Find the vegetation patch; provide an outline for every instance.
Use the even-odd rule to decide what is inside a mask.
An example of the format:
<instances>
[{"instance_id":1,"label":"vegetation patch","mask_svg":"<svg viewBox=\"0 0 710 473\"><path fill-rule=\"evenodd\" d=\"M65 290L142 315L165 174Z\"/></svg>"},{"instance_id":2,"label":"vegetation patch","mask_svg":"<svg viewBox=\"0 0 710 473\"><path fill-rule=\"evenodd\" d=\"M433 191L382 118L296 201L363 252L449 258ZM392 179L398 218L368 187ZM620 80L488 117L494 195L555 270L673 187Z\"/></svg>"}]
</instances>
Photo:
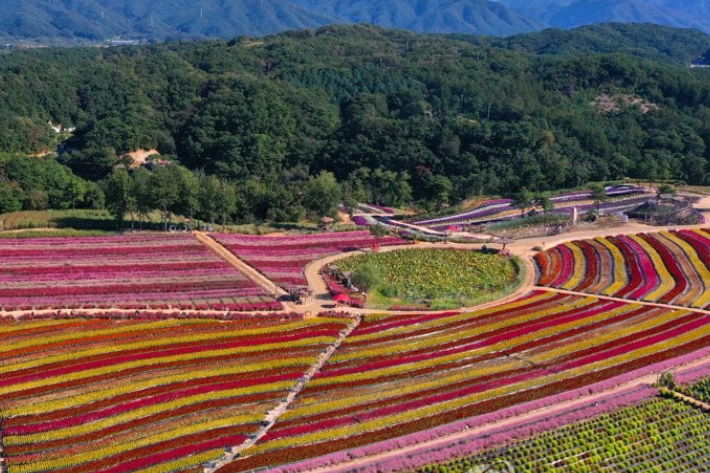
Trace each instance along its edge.
<instances>
[{"instance_id":1,"label":"vegetation patch","mask_svg":"<svg viewBox=\"0 0 710 473\"><path fill-rule=\"evenodd\" d=\"M437 249L408 250L360 255L339 262L339 268L345 272L352 272L353 281L359 288L368 291L368 306L381 306L423 304L429 307L441 308L466 305L511 290L517 286L522 272L517 260L490 253L476 251Z\"/></svg>"}]
</instances>

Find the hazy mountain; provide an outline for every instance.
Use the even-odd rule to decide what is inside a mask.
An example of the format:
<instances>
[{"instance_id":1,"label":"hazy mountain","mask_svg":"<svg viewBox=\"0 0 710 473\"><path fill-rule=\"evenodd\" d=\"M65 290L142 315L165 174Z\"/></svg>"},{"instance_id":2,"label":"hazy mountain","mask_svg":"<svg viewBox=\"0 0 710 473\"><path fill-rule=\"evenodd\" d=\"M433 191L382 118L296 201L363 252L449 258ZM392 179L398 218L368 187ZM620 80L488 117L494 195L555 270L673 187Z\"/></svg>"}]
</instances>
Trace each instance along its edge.
<instances>
[{"instance_id":1,"label":"hazy mountain","mask_svg":"<svg viewBox=\"0 0 710 473\"><path fill-rule=\"evenodd\" d=\"M508 35L542 29L545 25L515 12L502 4L486 0L213 0L68 0L0 0L3 4L0 10L0 38L66 42L79 41L99 41L118 36L159 40L180 37L215 37L230 38L241 35L259 36L285 30L313 28L332 23L366 23L421 32L461 33L491 35Z\"/></svg>"},{"instance_id":2,"label":"hazy mountain","mask_svg":"<svg viewBox=\"0 0 710 473\"><path fill-rule=\"evenodd\" d=\"M173 37L220 37L229 38L241 35L263 35L285 30L317 27L336 21L303 9L285 0L189 0L1 0L4 6L0 10L0 38L11 38L70 41L75 40L99 41L121 35L132 38L163 39Z\"/></svg>"},{"instance_id":3,"label":"hazy mountain","mask_svg":"<svg viewBox=\"0 0 710 473\"><path fill-rule=\"evenodd\" d=\"M169 31L199 37L218 37L229 38L241 35L259 36L286 30L320 27L335 20L301 8L287 0L202 0L198 2L191 0L93 0L127 19L137 29L142 33L152 33L152 26L157 21Z\"/></svg>"},{"instance_id":4,"label":"hazy mountain","mask_svg":"<svg viewBox=\"0 0 710 473\"><path fill-rule=\"evenodd\" d=\"M555 27L568 29L583 25L612 22L629 23L651 23L679 27L693 27L710 32L710 2L706 0L498 0L518 13Z\"/></svg>"},{"instance_id":5,"label":"hazy mountain","mask_svg":"<svg viewBox=\"0 0 710 473\"><path fill-rule=\"evenodd\" d=\"M501 36L538 30L544 27L544 24L521 15L501 4L486 0L345 0L290 0L295 3L330 18L338 18L355 23L369 23L384 27L405 29L417 32L462 33Z\"/></svg>"}]
</instances>

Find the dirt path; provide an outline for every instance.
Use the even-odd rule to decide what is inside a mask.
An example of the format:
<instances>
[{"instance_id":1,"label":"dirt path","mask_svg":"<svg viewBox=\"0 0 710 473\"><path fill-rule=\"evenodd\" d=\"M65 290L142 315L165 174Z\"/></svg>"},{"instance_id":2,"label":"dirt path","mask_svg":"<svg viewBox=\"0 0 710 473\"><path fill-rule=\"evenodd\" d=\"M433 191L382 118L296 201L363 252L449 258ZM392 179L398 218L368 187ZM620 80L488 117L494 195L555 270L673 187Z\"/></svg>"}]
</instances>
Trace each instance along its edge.
<instances>
[{"instance_id":1,"label":"dirt path","mask_svg":"<svg viewBox=\"0 0 710 473\"><path fill-rule=\"evenodd\" d=\"M288 293L263 275L240 259L216 241L206 234L201 232L194 232L194 236L210 250L235 268L253 282L264 289L270 294L276 297L286 296Z\"/></svg>"},{"instance_id":2,"label":"dirt path","mask_svg":"<svg viewBox=\"0 0 710 473\"><path fill-rule=\"evenodd\" d=\"M539 290L568 295L572 295L584 297L591 297L597 299L641 305L646 306L657 307L675 310L682 310L710 315L710 310L699 309L683 306L679 306L659 303L620 298L609 296L600 295L562 289L553 288L541 286L534 286L534 290Z\"/></svg>"},{"instance_id":3,"label":"dirt path","mask_svg":"<svg viewBox=\"0 0 710 473\"><path fill-rule=\"evenodd\" d=\"M688 396L677 391L673 391L674 395L695 406L698 406L705 410L705 411L710 412L710 404L707 403L695 398Z\"/></svg>"},{"instance_id":4,"label":"dirt path","mask_svg":"<svg viewBox=\"0 0 710 473\"><path fill-rule=\"evenodd\" d=\"M314 314L324 311L333 310L335 306L325 281L321 275L322 268L339 260L362 254L366 254L371 251L360 250L355 252L341 253L317 260L306 266L304 274L314 295L313 302L304 306L294 306L294 310L308 312ZM462 312L469 312L499 305L515 299L524 295L532 289L536 278L534 265L528 259L523 259L526 269L526 278L516 291L502 298L497 299L468 308L461 309ZM380 248L379 253L387 252L428 249L459 249L472 250L481 248L482 244L429 243L418 243L407 246L392 246ZM379 309L361 309L345 307L341 310L360 315L388 313L390 311ZM417 314L433 313L442 311L418 311Z\"/></svg>"},{"instance_id":5,"label":"dirt path","mask_svg":"<svg viewBox=\"0 0 710 473\"><path fill-rule=\"evenodd\" d=\"M256 434L239 446L229 448L222 459L212 465L208 465L204 470L204 473L213 473L236 459L241 452L253 446L267 434L284 413L288 410L290 406L312 378L324 367L333 355L349 336L359 325L363 318L359 317L352 320L345 329L341 331L337 339L323 352L319 355L317 360L296 383L294 387L289 390L286 398L278 404L275 408L268 412L264 420L264 424Z\"/></svg>"}]
</instances>

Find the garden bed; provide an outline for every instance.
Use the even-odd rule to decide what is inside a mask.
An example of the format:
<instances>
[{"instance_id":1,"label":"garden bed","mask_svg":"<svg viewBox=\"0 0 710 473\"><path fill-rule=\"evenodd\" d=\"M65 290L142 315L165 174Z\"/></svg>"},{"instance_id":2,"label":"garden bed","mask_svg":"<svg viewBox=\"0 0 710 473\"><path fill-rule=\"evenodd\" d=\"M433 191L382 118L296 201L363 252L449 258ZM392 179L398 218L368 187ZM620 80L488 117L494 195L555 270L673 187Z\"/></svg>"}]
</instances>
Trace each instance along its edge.
<instances>
[{"instance_id":1,"label":"garden bed","mask_svg":"<svg viewBox=\"0 0 710 473\"><path fill-rule=\"evenodd\" d=\"M482 301L498 298L518 287L521 279L522 267L516 259L501 256L495 253L486 253L478 251L438 249L425 249L421 250L406 250L355 256L338 262L341 271L353 273L354 278L365 267L371 268L376 278L368 289L367 307L394 309L401 307L411 310L432 308L436 310L476 305Z\"/></svg>"}]
</instances>

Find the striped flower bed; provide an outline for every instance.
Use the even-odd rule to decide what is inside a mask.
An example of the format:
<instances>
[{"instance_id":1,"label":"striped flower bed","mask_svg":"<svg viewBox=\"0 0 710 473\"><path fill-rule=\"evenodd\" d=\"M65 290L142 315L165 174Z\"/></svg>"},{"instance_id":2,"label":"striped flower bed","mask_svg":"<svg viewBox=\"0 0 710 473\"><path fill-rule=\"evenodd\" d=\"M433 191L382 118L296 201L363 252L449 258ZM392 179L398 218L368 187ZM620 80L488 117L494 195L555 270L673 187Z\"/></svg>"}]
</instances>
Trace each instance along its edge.
<instances>
[{"instance_id":1,"label":"striped flower bed","mask_svg":"<svg viewBox=\"0 0 710 473\"><path fill-rule=\"evenodd\" d=\"M0 309L7 311L21 310L94 308L103 309L117 308L128 309L210 309L239 311L262 310L278 310L282 307L242 274L213 254L191 235L164 235L146 234L115 237L19 239L0 241Z\"/></svg>"},{"instance_id":2,"label":"striped flower bed","mask_svg":"<svg viewBox=\"0 0 710 473\"><path fill-rule=\"evenodd\" d=\"M222 234L212 234L214 238L237 256L242 259L277 284L290 285L308 285L304 273L305 267L312 262L330 255L344 252L370 248L378 241L367 230L358 232L328 233L311 235L282 237L274 237ZM379 240L380 246L387 246L409 244L406 240L390 237L384 237Z\"/></svg>"},{"instance_id":3,"label":"striped flower bed","mask_svg":"<svg viewBox=\"0 0 710 473\"><path fill-rule=\"evenodd\" d=\"M244 453L245 457L220 470L226 473L289 463L375 443L580 388L695 351L710 344L710 317L701 314L566 295L535 292L514 302L468 314L452 313L370 317L365 320L318 375L311 381L292 407L258 444Z\"/></svg>"},{"instance_id":4,"label":"striped flower bed","mask_svg":"<svg viewBox=\"0 0 710 473\"><path fill-rule=\"evenodd\" d=\"M461 225L482 223L519 217L521 211L515 207L513 199L498 199L485 202L475 209L459 214L439 218L417 221L416 224L439 230L444 230L451 225ZM601 204L600 209L603 213L613 213L634 208L648 201L651 196L644 194L644 189L631 185L609 187L605 190L610 200ZM591 199L592 191L576 191L551 198L556 210L560 212L571 213L573 208L577 208L581 213L594 208L594 203Z\"/></svg>"},{"instance_id":5,"label":"striped flower bed","mask_svg":"<svg viewBox=\"0 0 710 473\"><path fill-rule=\"evenodd\" d=\"M684 230L678 231L603 238L566 243L536 255L535 260L538 268L540 285L596 294L699 308L710 307L710 233L705 230Z\"/></svg>"},{"instance_id":6,"label":"striped flower bed","mask_svg":"<svg viewBox=\"0 0 710 473\"><path fill-rule=\"evenodd\" d=\"M281 324L258 321L224 321L199 319L150 321L75 320L0 321L0 412L8 473L130 472L139 471L163 472L192 471L201 464L219 459L227 447L239 445L257 430L267 411L273 408L345 326L345 322L337 319L319 319Z\"/></svg>"}]
</instances>

